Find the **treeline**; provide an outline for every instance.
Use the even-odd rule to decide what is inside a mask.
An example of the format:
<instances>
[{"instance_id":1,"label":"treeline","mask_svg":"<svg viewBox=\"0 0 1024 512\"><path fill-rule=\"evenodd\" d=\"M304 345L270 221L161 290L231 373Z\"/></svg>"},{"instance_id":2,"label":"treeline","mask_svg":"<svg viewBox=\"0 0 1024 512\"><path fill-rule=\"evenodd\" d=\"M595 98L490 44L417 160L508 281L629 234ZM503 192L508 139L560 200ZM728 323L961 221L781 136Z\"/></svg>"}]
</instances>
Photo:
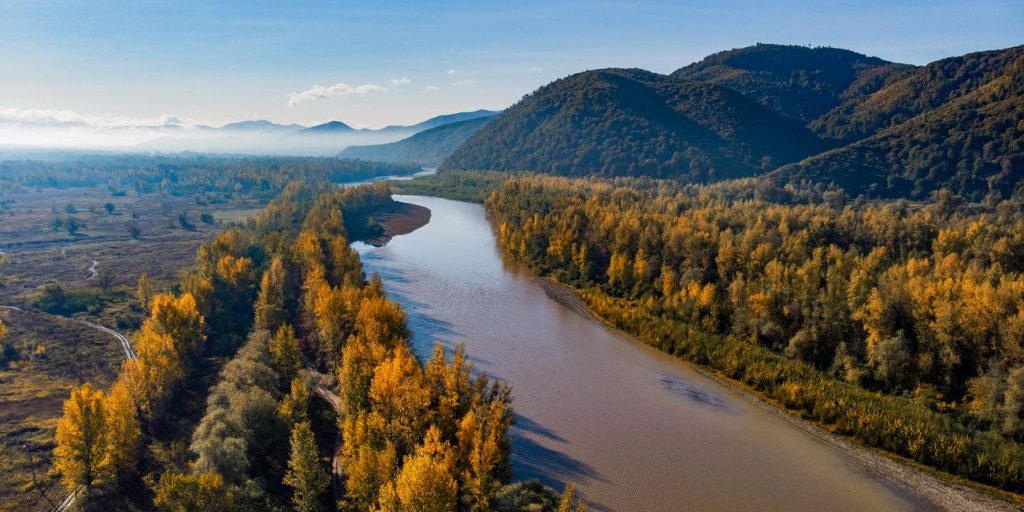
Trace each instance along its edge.
<instances>
[{"instance_id":1,"label":"treeline","mask_svg":"<svg viewBox=\"0 0 1024 512\"><path fill-rule=\"evenodd\" d=\"M420 171L420 166L322 157L278 157L189 155L175 156L132 154L107 155L64 154L51 158L0 160L0 193L14 191L20 187L35 188L108 187L113 193L164 193L177 196L186 196L211 193L226 194L244 193L269 200L277 196L289 182L298 181L312 183L320 181L341 182L360 181L390 175L408 175Z\"/></svg>"},{"instance_id":2,"label":"treeline","mask_svg":"<svg viewBox=\"0 0 1024 512\"><path fill-rule=\"evenodd\" d=\"M162 294L151 299L151 315L134 341L138 359L129 361L108 396L86 385L74 391L58 430L57 462L69 490L96 487L143 486L139 501L162 511L284 509L307 511L336 509L393 511L422 510L530 510L581 509L569 492L562 499L538 483L510 484L508 430L513 420L509 387L475 374L460 348L448 357L438 346L429 362L421 363L410 350L406 315L400 306L386 298L379 276L366 279L357 253L349 247L349 233L360 228L368 211L392 200L386 183L349 189L293 183L253 223L224 233L200 249L195 270L182 281L179 295ZM162 441L160 420L193 400L205 397L206 407L199 420L190 424L178 418L173 427L193 431L186 445ZM340 451L325 450L310 403L314 392L336 403ZM229 358L207 394L187 393L189 373L202 355ZM331 455L341 462L337 504L328 495Z\"/></svg>"},{"instance_id":3,"label":"treeline","mask_svg":"<svg viewBox=\"0 0 1024 512\"><path fill-rule=\"evenodd\" d=\"M510 180L487 198L487 209L498 224L500 241L511 253L543 273L585 289L588 302L600 315L664 350L710 366L823 423L866 443L944 470L1015 491L1024 489L1024 280L1024 211L1019 203L1007 201L968 205L942 190L927 204L894 203L845 205L842 196L826 194L824 203L790 204L724 197L721 187L697 188L647 180L606 182L524 177Z\"/></svg>"}]
</instances>

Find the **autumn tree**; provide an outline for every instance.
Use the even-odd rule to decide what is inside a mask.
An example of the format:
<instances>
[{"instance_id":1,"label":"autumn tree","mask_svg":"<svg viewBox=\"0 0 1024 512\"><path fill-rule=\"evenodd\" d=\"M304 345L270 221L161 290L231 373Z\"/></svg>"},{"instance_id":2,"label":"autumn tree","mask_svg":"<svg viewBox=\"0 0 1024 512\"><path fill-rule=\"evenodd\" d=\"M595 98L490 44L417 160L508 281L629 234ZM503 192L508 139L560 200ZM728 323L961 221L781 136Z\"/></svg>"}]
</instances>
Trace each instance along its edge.
<instances>
[{"instance_id":1,"label":"autumn tree","mask_svg":"<svg viewBox=\"0 0 1024 512\"><path fill-rule=\"evenodd\" d=\"M290 426L309 421L308 416L308 411L310 391L309 387L306 382L302 377L295 377L291 382L290 391L282 400L279 410L280 416L286 420Z\"/></svg>"},{"instance_id":2,"label":"autumn tree","mask_svg":"<svg viewBox=\"0 0 1024 512\"><path fill-rule=\"evenodd\" d=\"M557 510L559 512L585 512L587 509L585 502L576 499L575 484L571 483L568 483L559 502Z\"/></svg>"},{"instance_id":3,"label":"autumn tree","mask_svg":"<svg viewBox=\"0 0 1024 512\"><path fill-rule=\"evenodd\" d=\"M375 368L369 391L371 416L370 421L381 425L381 433L398 448L399 453L408 453L422 436L429 405L429 396L424 390L422 371L417 360L408 348L403 346L395 350L394 355Z\"/></svg>"},{"instance_id":4,"label":"autumn tree","mask_svg":"<svg viewBox=\"0 0 1024 512\"><path fill-rule=\"evenodd\" d=\"M283 260L280 256L275 256L271 262L270 266L264 273L262 277L255 307L255 328L276 331L286 320L287 314L285 302L285 289L287 278Z\"/></svg>"},{"instance_id":5,"label":"autumn tree","mask_svg":"<svg viewBox=\"0 0 1024 512\"><path fill-rule=\"evenodd\" d=\"M171 294L161 294L154 296L151 302L150 315L145 324L156 333L168 335L173 341L180 355L198 355L205 338L204 330L205 320L198 310L196 301L191 293L185 293L177 297Z\"/></svg>"},{"instance_id":6,"label":"autumn tree","mask_svg":"<svg viewBox=\"0 0 1024 512\"><path fill-rule=\"evenodd\" d=\"M122 371L123 377L144 414L153 415L185 376L184 362L175 342L170 335L157 332L152 324L147 321L134 337L132 344L137 358L125 361Z\"/></svg>"},{"instance_id":7,"label":"autumn tree","mask_svg":"<svg viewBox=\"0 0 1024 512\"><path fill-rule=\"evenodd\" d=\"M452 473L454 464L451 447L441 440L440 430L432 427L425 436L422 444L416 447L415 453L405 460L395 482L396 493L403 511L418 512L447 512L456 510L458 486Z\"/></svg>"},{"instance_id":8,"label":"autumn tree","mask_svg":"<svg viewBox=\"0 0 1024 512\"><path fill-rule=\"evenodd\" d=\"M210 472L205 472L196 474L167 471L162 475L155 489L154 505L159 512L189 512L206 511L229 512L236 510L234 497L232 492L224 483L220 475Z\"/></svg>"},{"instance_id":9,"label":"autumn tree","mask_svg":"<svg viewBox=\"0 0 1024 512\"><path fill-rule=\"evenodd\" d=\"M142 273L139 278L136 287L135 297L141 308L148 311L150 306L150 302L154 295L154 285L147 273Z\"/></svg>"},{"instance_id":10,"label":"autumn tree","mask_svg":"<svg viewBox=\"0 0 1024 512\"><path fill-rule=\"evenodd\" d=\"M290 457L288 463L288 470L284 478L284 483L292 489L292 502L296 511L301 512L314 512L322 510L322 504L321 497L326 490L330 483L330 477L321 464L316 443L310 425L308 421L300 421L294 425L291 436L290 447Z\"/></svg>"},{"instance_id":11,"label":"autumn tree","mask_svg":"<svg viewBox=\"0 0 1024 512\"><path fill-rule=\"evenodd\" d=\"M108 476L110 468L107 464L108 438L107 421L103 393L87 383L73 389L70 396L64 403L64 414L57 423L55 439L55 467L61 474L65 486L70 492L81 486L85 486L87 493L96 484Z\"/></svg>"},{"instance_id":12,"label":"autumn tree","mask_svg":"<svg viewBox=\"0 0 1024 512\"><path fill-rule=\"evenodd\" d=\"M142 434L137 414L137 407L128 385L124 380L120 379L115 382L105 400L104 407L106 415L106 428L108 436L108 443L104 463L117 477L122 477L135 471Z\"/></svg>"}]
</instances>

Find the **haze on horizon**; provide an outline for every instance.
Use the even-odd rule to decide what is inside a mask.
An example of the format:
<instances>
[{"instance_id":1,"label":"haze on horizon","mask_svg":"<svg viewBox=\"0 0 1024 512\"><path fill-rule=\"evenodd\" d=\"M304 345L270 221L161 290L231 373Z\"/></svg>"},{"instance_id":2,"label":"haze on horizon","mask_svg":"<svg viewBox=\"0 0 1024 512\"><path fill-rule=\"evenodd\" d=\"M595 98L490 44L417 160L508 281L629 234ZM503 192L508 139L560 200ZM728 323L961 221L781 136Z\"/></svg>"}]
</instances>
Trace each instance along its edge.
<instances>
[{"instance_id":1,"label":"haze on horizon","mask_svg":"<svg viewBox=\"0 0 1024 512\"><path fill-rule=\"evenodd\" d=\"M803 1L767 7L751 0L732 0L709 6L696 1L629 3L572 1L558 4L533 0L510 7L463 1L425 7L412 2L378 2L371 6L322 2L165 2L145 3L0 0L0 66L6 77L0 84L0 147L145 149L152 140L184 136L203 140L202 127L255 119L308 126L339 119L359 129L412 124L437 115L481 109L501 110L543 84L583 69L636 66L665 74L716 51L765 42L845 48L897 62L921 64L943 57L1019 44L1019 27L1024 25L1024 10L1013 0L984 0L963 6L961 2L916 0L897 4L875 0L836 2ZM284 144L276 138L254 141L255 145Z\"/></svg>"}]
</instances>

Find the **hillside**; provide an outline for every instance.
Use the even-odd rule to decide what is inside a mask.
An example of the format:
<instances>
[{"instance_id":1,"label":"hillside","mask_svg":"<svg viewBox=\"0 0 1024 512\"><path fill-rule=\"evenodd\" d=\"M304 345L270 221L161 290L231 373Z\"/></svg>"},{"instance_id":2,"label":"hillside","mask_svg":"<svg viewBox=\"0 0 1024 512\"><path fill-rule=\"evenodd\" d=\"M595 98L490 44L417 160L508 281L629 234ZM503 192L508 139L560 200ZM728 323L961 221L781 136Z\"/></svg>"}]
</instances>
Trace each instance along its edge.
<instances>
[{"instance_id":1,"label":"hillside","mask_svg":"<svg viewBox=\"0 0 1024 512\"><path fill-rule=\"evenodd\" d=\"M771 179L779 183L804 180L838 185L852 194L867 193L878 196L924 198L936 189L944 187L976 199L994 190L1005 197L1021 191L1021 178L1024 173L1024 46L1005 50L979 53L937 61L882 89L854 107L842 126L863 130L882 128L877 134L849 145L782 168L772 174Z\"/></svg>"},{"instance_id":2,"label":"hillside","mask_svg":"<svg viewBox=\"0 0 1024 512\"><path fill-rule=\"evenodd\" d=\"M923 198L941 188L976 199L994 191L1005 197L1020 192L1024 163L1024 105L1020 83L1024 57L1024 46L947 58L919 67L899 64L841 49L774 45L757 46L721 52L665 76L641 70L610 69L582 72L548 84L523 99L464 142L441 167L447 169L529 170L571 176L646 176L704 182L772 173L769 181L781 185L795 181L841 187L852 195Z\"/></svg>"},{"instance_id":3,"label":"hillside","mask_svg":"<svg viewBox=\"0 0 1024 512\"><path fill-rule=\"evenodd\" d=\"M416 133L441 126L480 118L489 118L501 113L498 111L479 109L474 111L460 112L449 114L439 115L412 125L390 125L382 129L382 131L406 131Z\"/></svg>"},{"instance_id":4,"label":"hillside","mask_svg":"<svg viewBox=\"0 0 1024 512\"><path fill-rule=\"evenodd\" d=\"M375 161L401 163L414 163L422 166L437 167L454 152L456 148L489 122L493 116L484 116L442 125L422 131L400 141L384 144L365 146L351 146L340 152L339 157Z\"/></svg>"},{"instance_id":5,"label":"hillside","mask_svg":"<svg viewBox=\"0 0 1024 512\"><path fill-rule=\"evenodd\" d=\"M902 74L914 67L895 63L847 50L825 47L814 48L801 46L759 44L754 46L715 53L696 63L684 67L672 73L673 77L721 85L741 93L780 114L808 124L847 99L859 97L876 89L889 77Z\"/></svg>"},{"instance_id":6,"label":"hillside","mask_svg":"<svg viewBox=\"0 0 1024 512\"><path fill-rule=\"evenodd\" d=\"M533 170L568 175L638 176L642 175L700 181L757 175L785 162L791 162L820 151L823 147L819 140L799 124L726 87L673 78L637 69L604 69L575 74L542 87L502 113L460 146L442 167L452 169Z\"/></svg>"}]
</instances>

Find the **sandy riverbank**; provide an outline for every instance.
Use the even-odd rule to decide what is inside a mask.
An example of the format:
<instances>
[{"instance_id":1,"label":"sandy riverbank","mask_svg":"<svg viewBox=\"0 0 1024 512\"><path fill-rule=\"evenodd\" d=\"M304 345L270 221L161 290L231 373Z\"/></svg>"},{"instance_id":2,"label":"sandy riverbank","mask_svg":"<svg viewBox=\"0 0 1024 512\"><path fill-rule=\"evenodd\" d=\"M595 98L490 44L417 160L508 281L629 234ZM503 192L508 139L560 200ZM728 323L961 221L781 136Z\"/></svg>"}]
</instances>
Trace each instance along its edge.
<instances>
[{"instance_id":1,"label":"sandy riverbank","mask_svg":"<svg viewBox=\"0 0 1024 512\"><path fill-rule=\"evenodd\" d=\"M418 205L396 201L389 205L370 214L369 218L375 221L384 229L380 235L364 240L368 244L379 247L387 244L393 237L410 233L424 226L430 221L431 213L429 209Z\"/></svg>"}]
</instances>

